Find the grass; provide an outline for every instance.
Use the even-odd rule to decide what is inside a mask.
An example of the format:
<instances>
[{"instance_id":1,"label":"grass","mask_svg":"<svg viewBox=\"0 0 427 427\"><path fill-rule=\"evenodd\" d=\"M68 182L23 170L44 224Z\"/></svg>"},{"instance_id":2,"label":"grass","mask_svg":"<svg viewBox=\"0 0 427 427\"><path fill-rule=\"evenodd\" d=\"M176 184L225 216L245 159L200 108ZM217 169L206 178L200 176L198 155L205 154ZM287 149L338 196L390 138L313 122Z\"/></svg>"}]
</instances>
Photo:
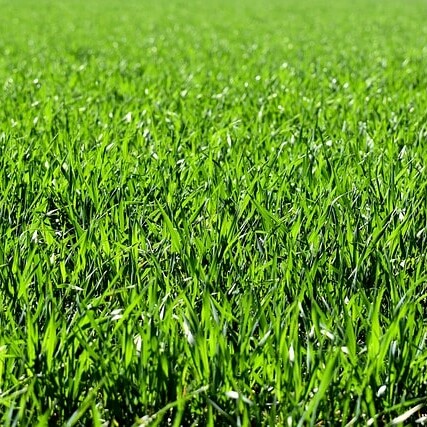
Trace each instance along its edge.
<instances>
[{"instance_id":1,"label":"grass","mask_svg":"<svg viewBox=\"0 0 427 427\"><path fill-rule=\"evenodd\" d=\"M427 411L427 205L426 168L427 156L427 33L425 1L417 0L344 0L334 5L327 0L177 1L100 1L0 0L2 19L0 23L0 235L0 424L6 426L145 425L397 425L422 421Z\"/></svg>"}]
</instances>

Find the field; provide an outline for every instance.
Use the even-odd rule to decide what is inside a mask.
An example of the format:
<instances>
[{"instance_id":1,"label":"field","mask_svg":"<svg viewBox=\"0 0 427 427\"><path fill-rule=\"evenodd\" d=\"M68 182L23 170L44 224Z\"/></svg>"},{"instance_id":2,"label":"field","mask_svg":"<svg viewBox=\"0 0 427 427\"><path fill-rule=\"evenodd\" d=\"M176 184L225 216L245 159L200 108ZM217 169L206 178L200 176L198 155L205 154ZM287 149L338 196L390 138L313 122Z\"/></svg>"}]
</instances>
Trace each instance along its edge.
<instances>
[{"instance_id":1,"label":"field","mask_svg":"<svg viewBox=\"0 0 427 427\"><path fill-rule=\"evenodd\" d=\"M209 1L87 0L0 0L0 426L90 425L103 426L199 425L204 426L408 425L427 421L427 4L421 0L213 0Z\"/></svg>"}]
</instances>

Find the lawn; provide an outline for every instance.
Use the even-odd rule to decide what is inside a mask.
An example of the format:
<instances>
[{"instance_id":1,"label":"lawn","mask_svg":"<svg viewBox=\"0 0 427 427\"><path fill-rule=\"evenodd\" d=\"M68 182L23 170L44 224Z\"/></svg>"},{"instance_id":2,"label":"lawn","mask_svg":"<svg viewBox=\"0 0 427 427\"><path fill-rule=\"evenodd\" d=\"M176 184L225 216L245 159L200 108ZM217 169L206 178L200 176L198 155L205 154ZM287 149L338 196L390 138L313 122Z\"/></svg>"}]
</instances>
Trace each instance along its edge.
<instances>
[{"instance_id":1,"label":"lawn","mask_svg":"<svg viewBox=\"0 0 427 427\"><path fill-rule=\"evenodd\" d=\"M427 422L427 4L421 0L175 0L63 0L0 0L0 425L7 426L218 426L397 425Z\"/></svg>"}]
</instances>

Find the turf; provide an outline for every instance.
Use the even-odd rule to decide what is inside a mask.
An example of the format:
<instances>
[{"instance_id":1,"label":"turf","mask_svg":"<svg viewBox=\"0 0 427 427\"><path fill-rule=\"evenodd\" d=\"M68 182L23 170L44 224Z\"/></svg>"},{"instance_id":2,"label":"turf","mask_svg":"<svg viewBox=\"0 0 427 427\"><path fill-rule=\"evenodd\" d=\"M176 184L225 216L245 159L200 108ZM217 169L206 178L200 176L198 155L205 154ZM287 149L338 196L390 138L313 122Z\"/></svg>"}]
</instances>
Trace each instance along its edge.
<instances>
[{"instance_id":1,"label":"turf","mask_svg":"<svg viewBox=\"0 0 427 427\"><path fill-rule=\"evenodd\" d=\"M427 402L427 183L426 178L427 146L427 4L420 0L345 0L335 3L325 0L100 1L0 0L0 238L0 424L5 426L288 425L377 425L422 422Z\"/></svg>"}]
</instances>

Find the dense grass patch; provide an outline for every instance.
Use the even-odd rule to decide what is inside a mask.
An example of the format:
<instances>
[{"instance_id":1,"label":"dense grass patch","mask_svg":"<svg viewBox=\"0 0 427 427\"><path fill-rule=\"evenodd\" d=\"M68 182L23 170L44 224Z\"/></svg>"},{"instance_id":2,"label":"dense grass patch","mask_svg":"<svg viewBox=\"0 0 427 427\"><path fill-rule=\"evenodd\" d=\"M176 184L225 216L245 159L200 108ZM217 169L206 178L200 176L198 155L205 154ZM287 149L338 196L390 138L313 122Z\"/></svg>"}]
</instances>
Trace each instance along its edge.
<instances>
[{"instance_id":1,"label":"dense grass patch","mask_svg":"<svg viewBox=\"0 0 427 427\"><path fill-rule=\"evenodd\" d=\"M344 0L335 5L326 0L217 0L157 1L79 0L55 1L1 0L0 31L0 425L311 425L318 424L357 425L414 422L427 412L427 268L427 177L427 6L422 0Z\"/></svg>"}]
</instances>

